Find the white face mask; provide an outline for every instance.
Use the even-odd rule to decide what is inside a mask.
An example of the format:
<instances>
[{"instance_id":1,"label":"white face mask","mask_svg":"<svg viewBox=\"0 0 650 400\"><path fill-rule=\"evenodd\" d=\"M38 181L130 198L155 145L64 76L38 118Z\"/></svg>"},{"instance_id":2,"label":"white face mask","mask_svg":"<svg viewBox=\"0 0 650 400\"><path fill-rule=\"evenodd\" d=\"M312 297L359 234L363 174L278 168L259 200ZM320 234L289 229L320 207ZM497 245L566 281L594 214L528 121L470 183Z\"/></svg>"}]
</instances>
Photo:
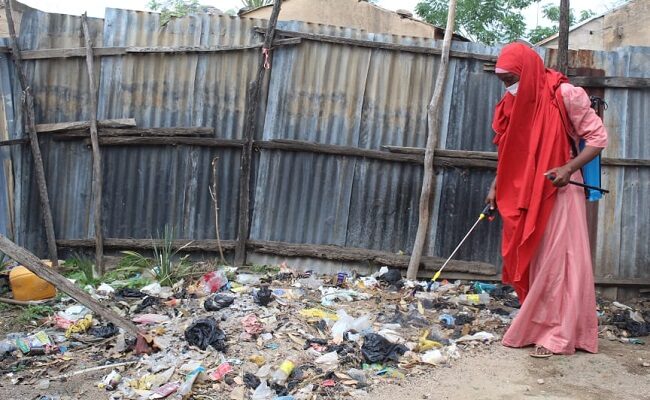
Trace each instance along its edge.
<instances>
[{"instance_id":1,"label":"white face mask","mask_svg":"<svg viewBox=\"0 0 650 400\"><path fill-rule=\"evenodd\" d=\"M506 86L506 90L512 95L515 96L517 92L518 88L519 81L507 87Z\"/></svg>"}]
</instances>

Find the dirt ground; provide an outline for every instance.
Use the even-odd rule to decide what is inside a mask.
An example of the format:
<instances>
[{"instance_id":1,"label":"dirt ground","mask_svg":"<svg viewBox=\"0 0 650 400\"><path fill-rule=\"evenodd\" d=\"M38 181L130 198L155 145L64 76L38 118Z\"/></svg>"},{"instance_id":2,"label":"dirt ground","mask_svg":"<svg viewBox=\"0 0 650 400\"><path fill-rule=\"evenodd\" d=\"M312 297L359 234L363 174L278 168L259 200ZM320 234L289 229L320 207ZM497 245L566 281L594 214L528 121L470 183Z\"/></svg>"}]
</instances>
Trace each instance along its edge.
<instances>
[{"instance_id":1,"label":"dirt ground","mask_svg":"<svg viewBox=\"0 0 650 400\"><path fill-rule=\"evenodd\" d=\"M579 353L573 356L555 356L549 359L535 359L528 356L528 349L508 349L496 343L488 347L477 347L472 355L466 353L450 366L433 368L425 375L403 379L396 384L386 384L375 386L364 399L382 400L407 399L469 399L473 400L490 399L538 399L561 400L576 399L580 400L603 399L650 399L650 367L643 367L641 363L650 361L650 346L626 344L601 340L600 354ZM108 399L111 393L98 389L95 385L105 373L100 372L77 377L65 382L52 382L48 390L39 390L32 386L22 385L12 385L6 376L0 380L0 399L39 399L41 395L58 396L62 399ZM210 399L229 399L228 393L215 393ZM538 379L543 379L543 383L538 383Z\"/></svg>"},{"instance_id":2,"label":"dirt ground","mask_svg":"<svg viewBox=\"0 0 650 400\"><path fill-rule=\"evenodd\" d=\"M600 354L578 353L572 356L554 356L548 359L536 359L528 356L529 349L508 349L497 343L472 357L465 356L458 360L450 367L434 369L430 374L404 381L398 385L384 385L371 392L365 399L381 400L408 399L469 399L473 400L514 399L582 400L603 399L633 400L650 399L650 367L643 367L641 363L650 361L650 346L625 344L600 340ZM537 383L540 378L544 383Z\"/></svg>"}]
</instances>

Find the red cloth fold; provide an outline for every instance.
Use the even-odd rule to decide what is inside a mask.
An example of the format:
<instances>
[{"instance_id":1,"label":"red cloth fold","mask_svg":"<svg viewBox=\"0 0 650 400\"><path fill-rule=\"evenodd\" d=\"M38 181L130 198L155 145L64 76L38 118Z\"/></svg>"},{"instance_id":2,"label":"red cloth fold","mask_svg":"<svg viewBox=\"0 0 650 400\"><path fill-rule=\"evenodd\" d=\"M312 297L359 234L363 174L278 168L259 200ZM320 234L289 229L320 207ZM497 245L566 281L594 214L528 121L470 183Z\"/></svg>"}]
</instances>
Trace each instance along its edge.
<instances>
[{"instance_id":1,"label":"red cloth fold","mask_svg":"<svg viewBox=\"0 0 650 400\"><path fill-rule=\"evenodd\" d=\"M496 185L497 205L503 221L502 254L503 258L503 282L512 285L523 303L529 288L528 266L538 247L556 199L557 189L543 174L550 169L566 164L570 156L567 132L560 115L564 105L557 101L555 94L561 84L568 81L566 77L557 71L545 68L542 60L533 50L522 44L514 43L504 47L495 66L520 76L516 97L507 92L496 108L492 126L496 134L493 142L498 146L499 157L497 166Z\"/></svg>"}]
</instances>

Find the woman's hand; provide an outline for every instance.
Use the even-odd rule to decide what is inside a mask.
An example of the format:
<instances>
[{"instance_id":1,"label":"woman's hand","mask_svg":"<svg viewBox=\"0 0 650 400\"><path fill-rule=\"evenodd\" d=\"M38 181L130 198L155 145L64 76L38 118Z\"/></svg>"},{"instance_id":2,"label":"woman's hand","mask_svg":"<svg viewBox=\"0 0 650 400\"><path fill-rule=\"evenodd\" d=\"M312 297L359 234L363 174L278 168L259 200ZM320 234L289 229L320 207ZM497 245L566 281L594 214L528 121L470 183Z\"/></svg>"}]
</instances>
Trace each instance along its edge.
<instances>
[{"instance_id":1,"label":"woman's hand","mask_svg":"<svg viewBox=\"0 0 650 400\"><path fill-rule=\"evenodd\" d=\"M496 178L492 183L489 190L487 197L485 198L485 202L486 204L490 204L491 208L492 209L496 209Z\"/></svg>"},{"instance_id":2,"label":"woman's hand","mask_svg":"<svg viewBox=\"0 0 650 400\"><path fill-rule=\"evenodd\" d=\"M558 187L562 187L567 185L573 172L567 164L563 166L554 168L544 173L545 176L549 178L554 186Z\"/></svg>"}]
</instances>

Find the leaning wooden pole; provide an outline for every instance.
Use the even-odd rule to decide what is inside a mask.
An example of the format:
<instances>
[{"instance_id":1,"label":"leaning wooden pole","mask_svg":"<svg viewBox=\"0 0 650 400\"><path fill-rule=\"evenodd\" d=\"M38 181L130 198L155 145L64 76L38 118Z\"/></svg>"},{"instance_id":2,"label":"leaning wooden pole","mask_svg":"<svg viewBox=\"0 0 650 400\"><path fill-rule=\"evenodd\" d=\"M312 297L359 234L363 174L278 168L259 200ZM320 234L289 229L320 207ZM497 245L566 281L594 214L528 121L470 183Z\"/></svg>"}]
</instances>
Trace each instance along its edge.
<instances>
[{"instance_id":1,"label":"leaning wooden pole","mask_svg":"<svg viewBox=\"0 0 650 400\"><path fill-rule=\"evenodd\" d=\"M441 112L445 91L451 43L454 30L456 7L457 0L450 0L447 23L443 41L442 52L433 94L428 109L428 133L425 151L424 168L424 174L419 205L419 219L417 232L407 272L407 279L416 279L418 272L429 226L431 198L435 188L434 164L434 151L436 147L441 123Z\"/></svg>"},{"instance_id":2,"label":"leaning wooden pole","mask_svg":"<svg viewBox=\"0 0 650 400\"><path fill-rule=\"evenodd\" d=\"M570 4L569 0L561 0L560 5L560 14L559 27L558 42L557 65L559 71L566 75L568 71L568 52L569 30L570 8Z\"/></svg>"},{"instance_id":3,"label":"leaning wooden pole","mask_svg":"<svg viewBox=\"0 0 650 400\"><path fill-rule=\"evenodd\" d=\"M246 243L248 239L250 224L250 193L251 171L252 153L258 104L260 99L262 86L266 70L270 68L271 47L275 34L275 29L283 0L275 0L265 35L256 78L249 86L247 105L244 124L244 138L246 142L242 149L239 191L238 241L236 246L234 264L239 267L246 262Z\"/></svg>"},{"instance_id":4,"label":"leaning wooden pole","mask_svg":"<svg viewBox=\"0 0 650 400\"><path fill-rule=\"evenodd\" d=\"M123 329L131 335L137 337L140 333L137 327L130 321L119 315L110 309L104 306L94 299L84 291L72 283L66 278L44 264L36 256L25 249L17 245L0 233L0 251L19 263L32 272L53 285L73 298L106 320Z\"/></svg>"},{"instance_id":5,"label":"leaning wooden pole","mask_svg":"<svg viewBox=\"0 0 650 400\"><path fill-rule=\"evenodd\" d=\"M95 244L95 264L100 275L103 275L103 244L102 221L102 187L101 156L98 137L97 112L97 85L95 80L94 67L94 57L90 33L86 13L82 14L82 29L85 40L86 52L86 64L88 69L90 100L90 131L92 152L93 156L92 179L92 189L94 220Z\"/></svg>"},{"instance_id":6,"label":"leaning wooden pole","mask_svg":"<svg viewBox=\"0 0 650 400\"><path fill-rule=\"evenodd\" d=\"M12 0L5 1L5 10L8 28L11 39L11 43L13 59L18 75L19 80L23 94L24 102L23 113L25 120L25 124L28 134L34 162L34 166L45 230L48 250L48 254L53 266L58 267L58 258L54 228L41 151L38 139L35 122L34 99L23 68L20 47L19 49L12 13Z\"/></svg>"}]
</instances>

